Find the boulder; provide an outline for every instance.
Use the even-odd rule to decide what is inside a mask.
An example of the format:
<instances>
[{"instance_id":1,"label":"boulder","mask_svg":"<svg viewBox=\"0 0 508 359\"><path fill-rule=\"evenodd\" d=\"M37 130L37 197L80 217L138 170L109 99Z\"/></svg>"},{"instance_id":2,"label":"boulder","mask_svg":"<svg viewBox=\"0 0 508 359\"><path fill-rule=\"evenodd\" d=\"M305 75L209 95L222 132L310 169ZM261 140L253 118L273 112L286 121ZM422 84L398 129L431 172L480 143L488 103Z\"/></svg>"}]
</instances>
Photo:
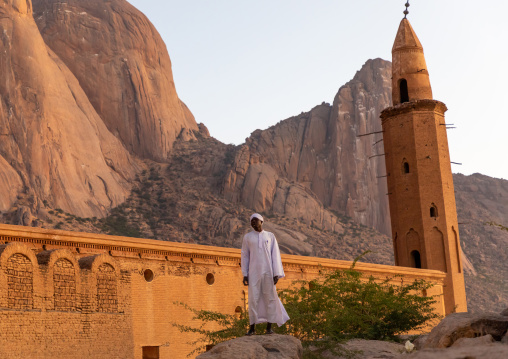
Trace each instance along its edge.
<instances>
[{"instance_id":1,"label":"boulder","mask_svg":"<svg viewBox=\"0 0 508 359\"><path fill-rule=\"evenodd\" d=\"M344 344L343 347L347 350L355 353L354 359L388 359L397 358L401 353L405 351L403 344L391 342L373 340L353 339ZM327 351L322 354L322 358L329 359L335 359L344 358L344 356L336 356Z\"/></svg>"},{"instance_id":2,"label":"boulder","mask_svg":"<svg viewBox=\"0 0 508 359\"><path fill-rule=\"evenodd\" d=\"M501 341L501 343L506 344L508 344L508 333L504 335Z\"/></svg>"},{"instance_id":3,"label":"boulder","mask_svg":"<svg viewBox=\"0 0 508 359\"><path fill-rule=\"evenodd\" d=\"M508 346L499 344L489 344L491 345L486 345L471 347L453 347L445 349L426 349L410 354L412 355L402 354L397 357L397 359L473 359L504 359L508 358Z\"/></svg>"},{"instance_id":4,"label":"boulder","mask_svg":"<svg viewBox=\"0 0 508 359\"><path fill-rule=\"evenodd\" d=\"M490 344L496 341L494 339L491 334L474 338L461 338L455 341L452 345L452 347L466 347Z\"/></svg>"},{"instance_id":5,"label":"boulder","mask_svg":"<svg viewBox=\"0 0 508 359\"><path fill-rule=\"evenodd\" d=\"M428 339L428 334L423 334L425 335L421 335L414 340L413 343L414 344L416 349L419 350L423 348Z\"/></svg>"},{"instance_id":6,"label":"boulder","mask_svg":"<svg viewBox=\"0 0 508 359\"><path fill-rule=\"evenodd\" d=\"M495 340L500 341L508 328L508 317L490 313L482 314L460 313L453 313L444 318L430 333L428 339L423 348L446 348L452 346L459 338L473 338L490 334Z\"/></svg>"},{"instance_id":7,"label":"boulder","mask_svg":"<svg viewBox=\"0 0 508 359\"><path fill-rule=\"evenodd\" d=\"M504 316L508 316L508 308L507 308L501 312L501 315Z\"/></svg>"},{"instance_id":8,"label":"boulder","mask_svg":"<svg viewBox=\"0 0 508 359\"><path fill-rule=\"evenodd\" d=\"M301 233L279 225L269 222L265 222L264 229L271 232L276 236L279 247L282 252L291 254L308 256L312 254L313 249L312 244L308 243L309 239L305 234Z\"/></svg>"},{"instance_id":9,"label":"boulder","mask_svg":"<svg viewBox=\"0 0 508 359\"><path fill-rule=\"evenodd\" d=\"M25 226L31 226L34 219L32 214L30 208L29 208L25 206L20 206L16 212L14 223L18 225Z\"/></svg>"},{"instance_id":10,"label":"boulder","mask_svg":"<svg viewBox=\"0 0 508 359\"><path fill-rule=\"evenodd\" d=\"M272 334L274 335L260 335L238 338L221 343L215 346L209 351L198 356L197 359L266 359L270 358L285 359L301 359L303 355L303 349L300 341L292 336Z\"/></svg>"}]
</instances>

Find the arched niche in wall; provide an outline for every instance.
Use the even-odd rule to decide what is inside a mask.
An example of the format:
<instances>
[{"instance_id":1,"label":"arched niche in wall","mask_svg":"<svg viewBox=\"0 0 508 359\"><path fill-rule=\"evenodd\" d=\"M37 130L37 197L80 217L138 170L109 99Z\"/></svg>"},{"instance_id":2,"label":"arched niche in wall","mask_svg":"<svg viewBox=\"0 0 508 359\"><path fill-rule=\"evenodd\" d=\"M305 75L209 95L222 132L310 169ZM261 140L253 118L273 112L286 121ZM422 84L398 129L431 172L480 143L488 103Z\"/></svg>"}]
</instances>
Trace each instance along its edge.
<instances>
[{"instance_id":1,"label":"arched niche in wall","mask_svg":"<svg viewBox=\"0 0 508 359\"><path fill-rule=\"evenodd\" d=\"M437 206L433 203L432 202L430 209L430 217L433 218L437 218L438 216L438 211Z\"/></svg>"},{"instance_id":2,"label":"arched niche in wall","mask_svg":"<svg viewBox=\"0 0 508 359\"><path fill-rule=\"evenodd\" d=\"M431 256L430 261L429 259L430 264L429 268L447 272L447 262L446 253L443 234L437 227L433 227L429 237L429 245Z\"/></svg>"},{"instance_id":3,"label":"arched niche in wall","mask_svg":"<svg viewBox=\"0 0 508 359\"><path fill-rule=\"evenodd\" d=\"M29 258L23 254L17 253L9 257L5 270L7 275L8 289L8 308L15 309L33 309L33 265Z\"/></svg>"},{"instance_id":4,"label":"arched niche in wall","mask_svg":"<svg viewBox=\"0 0 508 359\"><path fill-rule=\"evenodd\" d=\"M400 79L399 81L400 101L401 104L407 102L409 102L409 94L407 80L405 79Z\"/></svg>"},{"instance_id":5,"label":"arched niche in wall","mask_svg":"<svg viewBox=\"0 0 508 359\"><path fill-rule=\"evenodd\" d=\"M423 268L423 259L421 256L422 249L421 247L419 234L412 227L406 234L406 245L408 262L407 264L412 267L415 267L414 259L412 255L414 251L418 252L418 257L420 261L420 267L418 268Z\"/></svg>"},{"instance_id":6,"label":"arched niche in wall","mask_svg":"<svg viewBox=\"0 0 508 359\"><path fill-rule=\"evenodd\" d=\"M406 158L404 158L402 162L402 167L401 165L402 172L403 174L407 174L410 173L410 167L408 162Z\"/></svg>"},{"instance_id":7,"label":"arched niche in wall","mask_svg":"<svg viewBox=\"0 0 508 359\"><path fill-rule=\"evenodd\" d=\"M117 281L117 279L114 267L108 263L103 263L98 267L96 275L97 275L97 312L108 312L113 313L118 311Z\"/></svg>"},{"instance_id":8,"label":"arched niche in wall","mask_svg":"<svg viewBox=\"0 0 508 359\"><path fill-rule=\"evenodd\" d=\"M76 310L77 303L76 276L74 264L69 260L64 258L60 258L55 262L53 270L54 305L54 310L71 311Z\"/></svg>"},{"instance_id":9,"label":"arched niche in wall","mask_svg":"<svg viewBox=\"0 0 508 359\"><path fill-rule=\"evenodd\" d=\"M460 274L462 271L462 255L461 257L462 250L459 243L458 234L454 226L452 226L452 230L454 235L454 241L457 259L457 269Z\"/></svg>"},{"instance_id":10,"label":"arched niche in wall","mask_svg":"<svg viewBox=\"0 0 508 359\"><path fill-rule=\"evenodd\" d=\"M413 250L410 254L410 259L411 267L416 268L422 268L421 257L420 252L417 250Z\"/></svg>"},{"instance_id":11,"label":"arched niche in wall","mask_svg":"<svg viewBox=\"0 0 508 359\"><path fill-rule=\"evenodd\" d=\"M2 300L2 306L12 309L19 310L30 310L35 308L34 302L35 282L36 273L38 273L38 266L36 257L32 250L25 245L20 243L10 243L0 246L0 266L4 274L0 286L7 291L7 295Z\"/></svg>"},{"instance_id":12,"label":"arched niche in wall","mask_svg":"<svg viewBox=\"0 0 508 359\"><path fill-rule=\"evenodd\" d=\"M53 309L59 311L76 311L80 304L78 301L80 288L79 265L73 254L67 249L56 249L41 252L37 254L37 258L39 265L48 267L48 276L52 281L52 294L49 290L47 294L52 296L53 302Z\"/></svg>"},{"instance_id":13,"label":"arched niche in wall","mask_svg":"<svg viewBox=\"0 0 508 359\"><path fill-rule=\"evenodd\" d=\"M119 271L117 263L112 257L106 254L102 254L93 256L81 258L79 262L80 269L92 271L90 274L92 277L90 281L92 286L91 291L96 293L95 298L90 298L94 303L97 312L113 313L117 313L119 310L118 289Z\"/></svg>"}]
</instances>

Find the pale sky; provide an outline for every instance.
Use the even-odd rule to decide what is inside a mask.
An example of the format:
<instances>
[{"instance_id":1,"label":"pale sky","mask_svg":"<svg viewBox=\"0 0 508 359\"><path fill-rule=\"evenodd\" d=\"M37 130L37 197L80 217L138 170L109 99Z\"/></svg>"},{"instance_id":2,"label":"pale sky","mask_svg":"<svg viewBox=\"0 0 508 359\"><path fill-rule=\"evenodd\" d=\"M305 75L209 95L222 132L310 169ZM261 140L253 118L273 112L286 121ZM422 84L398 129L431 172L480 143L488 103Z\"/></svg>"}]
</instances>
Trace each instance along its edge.
<instances>
[{"instance_id":1,"label":"pale sky","mask_svg":"<svg viewBox=\"0 0 508 359\"><path fill-rule=\"evenodd\" d=\"M340 86L348 82L367 60L378 57L391 61L391 49L405 6L402 0L128 0L149 18L162 35L172 61L174 79L179 96L188 106L198 121L207 126L212 136L226 143L240 144L256 129L265 129L287 118L309 110L324 101L331 103ZM493 177L508 179L508 110L504 106L508 104L508 0L494 0L487 2L468 0L412 0L408 17L424 48L434 98L447 104L446 120L458 128L448 131L451 160L464 165L452 165L453 172L468 174L477 172Z\"/></svg>"}]
</instances>

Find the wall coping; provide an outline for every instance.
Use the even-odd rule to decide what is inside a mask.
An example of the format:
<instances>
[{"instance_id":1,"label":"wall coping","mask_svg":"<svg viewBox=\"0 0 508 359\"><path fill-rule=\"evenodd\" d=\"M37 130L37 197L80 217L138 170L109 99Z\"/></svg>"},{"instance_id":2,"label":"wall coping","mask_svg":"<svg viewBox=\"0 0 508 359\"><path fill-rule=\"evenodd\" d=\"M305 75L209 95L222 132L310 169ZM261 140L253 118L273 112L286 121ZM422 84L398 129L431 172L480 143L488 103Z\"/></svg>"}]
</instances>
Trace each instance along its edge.
<instances>
[{"instance_id":1,"label":"wall coping","mask_svg":"<svg viewBox=\"0 0 508 359\"><path fill-rule=\"evenodd\" d=\"M97 253L110 251L123 252L136 255L140 258L151 258L151 256L159 256L161 260L167 257L187 257L191 262L195 258L199 264L200 259L207 263L224 261L240 263L241 249L183 243L99 234L48 229L12 225L0 224L0 244L7 242L14 242L31 243L43 245L57 246L61 248L86 248L95 249ZM358 262L355 267L363 272L379 276L389 276L400 275L413 278L423 278L442 283L447 275L441 271ZM309 270L318 271L322 269L346 269L351 266L352 261L282 254L282 262L290 267L299 267L301 271Z\"/></svg>"}]
</instances>

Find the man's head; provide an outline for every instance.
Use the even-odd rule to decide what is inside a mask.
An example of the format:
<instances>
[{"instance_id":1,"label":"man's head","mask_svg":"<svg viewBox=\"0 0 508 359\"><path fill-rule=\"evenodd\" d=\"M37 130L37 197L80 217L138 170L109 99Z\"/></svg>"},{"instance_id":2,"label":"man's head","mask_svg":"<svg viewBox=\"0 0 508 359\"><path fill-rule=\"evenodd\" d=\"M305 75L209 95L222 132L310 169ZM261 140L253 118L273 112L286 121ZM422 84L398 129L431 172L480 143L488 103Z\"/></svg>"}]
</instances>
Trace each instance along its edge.
<instances>
[{"instance_id":1,"label":"man's head","mask_svg":"<svg viewBox=\"0 0 508 359\"><path fill-rule=\"evenodd\" d=\"M264 220L262 216L260 214L256 213L255 212L252 216L251 214L250 221L251 225L255 231L260 232L262 231L262 225Z\"/></svg>"}]
</instances>

